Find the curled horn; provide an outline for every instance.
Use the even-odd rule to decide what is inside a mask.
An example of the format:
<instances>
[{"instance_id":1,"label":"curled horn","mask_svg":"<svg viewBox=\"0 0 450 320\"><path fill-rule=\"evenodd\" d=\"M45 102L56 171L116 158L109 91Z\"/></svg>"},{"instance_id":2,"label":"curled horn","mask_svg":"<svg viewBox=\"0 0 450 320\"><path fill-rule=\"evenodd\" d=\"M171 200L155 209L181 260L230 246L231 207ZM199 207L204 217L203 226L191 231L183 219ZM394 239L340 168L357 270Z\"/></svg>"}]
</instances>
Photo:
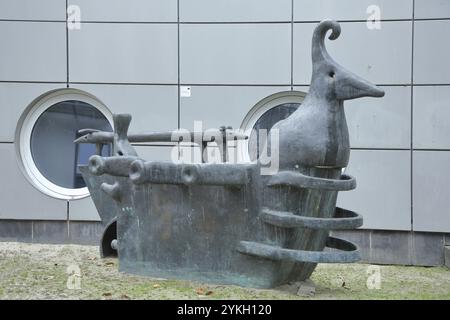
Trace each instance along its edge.
<instances>
[{"instance_id":1,"label":"curled horn","mask_svg":"<svg viewBox=\"0 0 450 320\"><path fill-rule=\"evenodd\" d=\"M326 33L330 30L333 30L329 37L330 40L334 40L338 38L341 32L341 28L338 22L331 20L323 20L315 29L313 34L312 43L312 57L313 65L319 62L323 61L332 60L327 51L325 47L324 41Z\"/></svg>"}]
</instances>

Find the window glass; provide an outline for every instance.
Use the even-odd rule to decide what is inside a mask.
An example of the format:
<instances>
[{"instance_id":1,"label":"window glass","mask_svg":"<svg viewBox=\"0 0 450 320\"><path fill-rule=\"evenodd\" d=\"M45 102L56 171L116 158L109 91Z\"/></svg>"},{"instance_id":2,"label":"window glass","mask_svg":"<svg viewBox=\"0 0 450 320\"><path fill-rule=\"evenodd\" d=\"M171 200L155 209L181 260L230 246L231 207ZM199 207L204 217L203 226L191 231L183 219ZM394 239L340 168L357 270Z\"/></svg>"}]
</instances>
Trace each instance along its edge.
<instances>
[{"instance_id":1,"label":"window glass","mask_svg":"<svg viewBox=\"0 0 450 320\"><path fill-rule=\"evenodd\" d=\"M259 157L260 153L260 149L264 147L266 141L265 137L269 134L270 129L279 121L285 119L293 113L300 105L300 103L284 103L271 108L262 115L256 122L253 126L252 131L249 137L248 147L249 151L250 160L253 161ZM257 133L262 129L265 129L267 134L267 135ZM269 156L270 154L270 147L269 149Z\"/></svg>"},{"instance_id":2,"label":"window glass","mask_svg":"<svg viewBox=\"0 0 450 320\"><path fill-rule=\"evenodd\" d=\"M86 164L90 156L95 154L95 145L87 144L74 144L73 142L78 136L78 130L86 128L97 129L103 131L112 131L112 127L106 118L98 109L87 103L73 100L59 102L46 109L39 117L33 127L30 140L31 154L34 162L41 174L56 185L66 188L74 189L86 187L76 164ZM103 156L108 156L111 152L111 146L105 146L102 151Z\"/></svg>"}]
</instances>

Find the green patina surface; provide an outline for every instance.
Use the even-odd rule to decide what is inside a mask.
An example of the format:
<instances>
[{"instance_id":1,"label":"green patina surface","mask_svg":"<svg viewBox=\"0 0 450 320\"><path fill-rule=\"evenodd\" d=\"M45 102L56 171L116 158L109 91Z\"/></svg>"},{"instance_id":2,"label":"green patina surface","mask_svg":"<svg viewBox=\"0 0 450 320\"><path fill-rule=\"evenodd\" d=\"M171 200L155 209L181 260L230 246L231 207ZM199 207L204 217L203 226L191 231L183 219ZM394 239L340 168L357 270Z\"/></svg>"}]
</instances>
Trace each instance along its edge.
<instances>
[{"instance_id":1,"label":"green patina surface","mask_svg":"<svg viewBox=\"0 0 450 320\"><path fill-rule=\"evenodd\" d=\"M291 293L296 291L295 284L278 289L264 290L222 285L212 285L194 282L148 278L118 273L116 259L99 259L98 248L93 246L25 244L24 243L0 243L0 299L450 299L450 269L443 267L435 267L379 266L381 284L379 289L368 289L367 280L371 273L368 264L345 264L319 265L311 277L316 285L316 294L312 297L301 297ZM68 289L67 284L77 287L77 276L69 277L68 268L75 271L80 270L80 289Z\"/></svg>"}]
</instances>

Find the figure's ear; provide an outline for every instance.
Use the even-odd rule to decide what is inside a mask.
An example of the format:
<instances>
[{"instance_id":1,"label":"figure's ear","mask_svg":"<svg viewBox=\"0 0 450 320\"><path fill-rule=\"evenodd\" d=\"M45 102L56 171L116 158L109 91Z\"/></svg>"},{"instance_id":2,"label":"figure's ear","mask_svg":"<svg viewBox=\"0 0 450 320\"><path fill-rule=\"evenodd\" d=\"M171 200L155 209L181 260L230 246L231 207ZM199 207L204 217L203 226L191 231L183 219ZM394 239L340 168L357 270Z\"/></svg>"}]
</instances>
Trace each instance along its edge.
<instances>
[{"instance_id":1,"label":"figure's ear","mask_svg":"<svg viewBox=\"0 0 450 320\"><path fill-rule=\"evenodd\" d=\"M334 40L338 38L341 32L340 24L335 21L331 20L323 20L315 29L313 34L312 43L312 59L313 67L325 64L329 65L333 65L335 63L328 53L326 49L324 41L326 35L329 30L333 31L332 32L329 37L330 40Z\"/></svg>"}]
</instances>

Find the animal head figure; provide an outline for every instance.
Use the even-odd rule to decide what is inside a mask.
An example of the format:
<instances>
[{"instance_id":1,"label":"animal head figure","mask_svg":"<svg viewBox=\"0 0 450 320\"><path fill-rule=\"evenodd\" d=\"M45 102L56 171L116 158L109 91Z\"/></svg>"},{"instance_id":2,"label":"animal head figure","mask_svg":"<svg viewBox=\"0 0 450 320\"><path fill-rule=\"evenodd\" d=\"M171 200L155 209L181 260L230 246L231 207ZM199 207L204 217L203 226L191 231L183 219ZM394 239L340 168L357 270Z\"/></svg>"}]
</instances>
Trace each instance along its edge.
<instances>
[{"instance_id":1,"label":"animal head figure","mask_svg":"<svg viewBox=\"0 0 450 320\"><path fill-rule=\"evenodd\" d=\"M384 91L378 88L374 85L347 70L334 61L327 52L324 42L326 34L330 29L332 32L328 38L333 41L339 37L341 30L339 23L331 20L324 20L318 25L314 31L312 42L312 62L313 68L310 93L317 97L324 97L328 100L336 100L343 101L367 96L374 97L380 97L384 96Z\"/></svg>"},{"instance_id":2,"label":"animal head figure","mask_svg":"<svg viewBox=\"0 0 450 320\"><path fill-rule=\"evenodd\" d=\"M312 64L313 68L310 89L301 106L287 118L278 122L272 129L276 128L279 132L279 146L272 144L275 154L283 155L280 159L280 168L312 167L342 168L347 166L350 152L349 137L343 104L345 100L368 96L375 97L384 97L384 91L347 70L334 61L327 52L324 42L327 32L331 30L329 40L334 40L339 37L341 30L340 26L336 21L324 20L314 30L312 41Z\"/></svg>"}]
</instances>

